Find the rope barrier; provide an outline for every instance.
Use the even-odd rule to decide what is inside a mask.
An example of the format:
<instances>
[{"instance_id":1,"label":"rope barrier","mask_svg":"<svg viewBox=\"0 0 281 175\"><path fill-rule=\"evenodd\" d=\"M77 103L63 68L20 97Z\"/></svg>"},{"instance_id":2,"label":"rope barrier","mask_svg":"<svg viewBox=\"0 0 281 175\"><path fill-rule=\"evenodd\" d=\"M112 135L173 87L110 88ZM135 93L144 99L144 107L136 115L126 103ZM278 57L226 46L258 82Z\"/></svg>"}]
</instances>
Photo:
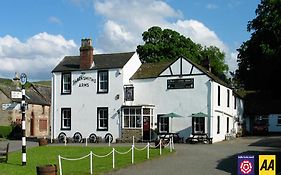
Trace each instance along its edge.
<instances>
[{"instance_id":1,"label":"rope barrier","mask_svg":"<svg viewBox=\"0 0 281 175\"><path fill-rule=\"evenodd\" d=\"M137 151L142 151L146 149L148 145L147 144L144 148L140 148L134 147Z\"/></svg>"},{"instance_id":2,"label":"rope barrier","mask_svg":"<svg viewBox=\"0 0 281 175\"><path fill-rule=\"evenodd\" d=\"M128 151L124 152L117 151L115 148L115 151L117 153L123 155L128 154L132 149L131 147Z\"/></svg>"},{"instance_id":3,"label":"rope barrier","mask_svg":"<svg viewBox=\"0 0 281 175\"><path fill-rule=\"evenodd\" d=\"M105 155L101 155L101 156L93 153L92 151L92 155L99 158L103 158L108 156L111 155L114 150L112 150L112 151Z\"/></svg>"},{"instance_id":4,"label":"rope barrier","mask_svg":"<svg viewBox=\"0 0 281 175\"><path fill-rule=\"evenodd\" d=\"M72 161L81 160L85 158L86 158L92 154L90 153L82 157L78 158L67 158L60 156L61 159L66 160Z\"/></svg>"}]
</instances>

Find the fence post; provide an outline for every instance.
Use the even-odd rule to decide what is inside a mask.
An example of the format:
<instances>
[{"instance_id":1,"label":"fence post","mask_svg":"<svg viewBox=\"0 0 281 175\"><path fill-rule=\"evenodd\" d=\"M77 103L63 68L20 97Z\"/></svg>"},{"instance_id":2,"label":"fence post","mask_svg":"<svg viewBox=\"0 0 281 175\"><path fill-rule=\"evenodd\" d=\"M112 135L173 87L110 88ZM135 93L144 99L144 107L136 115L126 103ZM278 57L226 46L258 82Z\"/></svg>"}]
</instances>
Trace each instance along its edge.
<instances>
[{"instance_id":1,"label":"fence post","mask_svg":"<svg viewBox=\"0 0 281 175\"><path fill-rule=\"evenodd\" d=\"M67 141L66 136L64 136L64 143L66 147L66 143Z\"/></svg>"},{"instance_id":2,"label":"fence post","mask_svg":"<svg viewBox=\"0 0 281 175\"><path fill-rule=\"evenodd\" d=\"M133 144L134 146L134 141L135 139L133 135L133 137Z\"/></svg>"},{"instance_id":3,"label":"fence post","mask_svg":"<svg viewBox=\"0 0 281 175\"><path fill-rule=\"evenodd\" d=\"M115 166L115 149L113 147L112 154L112 159L113 157L112 163L113 165L112 166L114 170Z\"/></svg>"},{"instance_id":4,"label":"fence post","mask_svg":"<svg viewBox=\"0 0 281 175\"><path fill-rule=\"evenodd\" d=\"M108 141L108 146L110 147L111 142L110 144L111 136L109 134L108 138L109 136Z\"/></svg>"},{"instance_id":5,"label":"fence post","mask_svg":"<svg viewBox=\"0 0 281 175\"><path fill-rule=\"evenodd\" d=\"M61 163L61 159L60 155L58 156L59 162L59 167L60 175L62 175L62 168Z\"/></svg>"},{"instance_id":6,"label":"fence post","mask_svg":"<svg viewBox=\"0 0 281 175\"><path fill-rule=\"evenodd\" d=\"M160 151L160 155L162 155L162 139L160 139L159 144Z\"/></svg>"},{"instance_id":7,"label":"fence post","mask_svg":"<svg viewBox=\"0 0 281 175\"><path fill-rule=\"evenodd\" d=\"M170 152L172 152L172 138L170 138L169 143Z\"/></svg>"},{"instance_id":8,"label":"fence post","mask_svg":"<svg viewBox=\"0 0 281 175\"><path fill-rule=\"evenodd\" d=\"M92 175L93 173L93 154L91 150L90 155L90 174Z\"/></svg>"},{"instance_id":9,"label":"fence post","mask_svg":"<svg viewBox=\"0 0 281 175\"><path fill-rule=\"evenodd\" d=\"M172 149L176 149L174 147L174 141L172 136Z\"/></svg>"},{"instance_id":10,"label":"fence post","mask_svg":"<svg viewBox=\"0 0 281 175\"><path fill-rule=\"evenodd\" d=\"M134 145L132 145L132 164L134 164Z\"/></svg>"},{"instance_id":11,"label":"fence post","mask_svg":"<svg viewBox=\"0 0 281 175\"><path fill-rule=\"evenodd\" d=\"M147 158L148 160L150 156L149 153L149 149L150 145L148 141L147 146Z\"/></svg>"}]
</instances>

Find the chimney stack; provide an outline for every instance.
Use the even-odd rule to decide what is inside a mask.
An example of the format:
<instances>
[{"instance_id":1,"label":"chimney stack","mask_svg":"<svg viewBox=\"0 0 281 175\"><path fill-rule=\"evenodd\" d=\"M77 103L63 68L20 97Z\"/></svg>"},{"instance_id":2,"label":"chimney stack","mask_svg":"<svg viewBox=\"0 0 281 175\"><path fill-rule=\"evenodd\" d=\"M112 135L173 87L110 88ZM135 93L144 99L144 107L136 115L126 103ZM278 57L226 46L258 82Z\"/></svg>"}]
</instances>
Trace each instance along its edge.
<instances>
[{"instance_id":1,"label":"chimney stack","mask_svg":"<svg viewBox=\"0 0 281 175\"><path fill-rule=\"evenodd\" d=\"M90 39L86 39L86 38L81 40L80 55L80 69L88 69L92 67L93 63L93 53L92 40Z\"/></svg>"}]
</instances>

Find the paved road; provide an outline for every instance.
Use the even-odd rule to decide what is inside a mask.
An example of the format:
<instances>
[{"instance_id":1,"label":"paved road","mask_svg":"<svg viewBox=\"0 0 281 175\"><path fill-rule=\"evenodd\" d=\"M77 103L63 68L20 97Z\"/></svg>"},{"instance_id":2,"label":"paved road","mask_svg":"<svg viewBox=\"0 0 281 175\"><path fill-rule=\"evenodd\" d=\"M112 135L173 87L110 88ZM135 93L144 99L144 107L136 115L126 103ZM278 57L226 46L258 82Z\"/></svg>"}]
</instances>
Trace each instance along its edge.
<instances>
[{"instance_id":1,"label":"paved road","mask_svg":"<svg viewBox=\"0 0 281 175\"><path fill-rule=\"evenodd\" d=\"M190 175L228 175L230 174L237 175L237 155L255 155L256 158L255 165L258 166L258 155L263 154L273 154L277 155L277 174L281 175L281 136L273 136L269 137L245 137L236 139L229 141L224 141L213 144L175 144L176 152L168 156L163 156L157 159L147 161L143 163L135 165L108 173L106 175ZM21 150L21 141L9 141L10 145L10 151ZM27 142L28 149L30 147L38 146L38 142ZM6 146L7 141L0 141L0 147ZM100 146L103 144L95 144L95 146ZM116 146L120 144L113 144ZM79 145L78 143L73 145Z\"/></svg>"},{"instance_id":2,"label":"paved road","mask_svg":"<svg viewBox=\"0 0 281 175\"><path fill-rule=\"evenodd\" d=\"M237 155L243 154L246 155L254 155L256 157L261 154L277 154L277 164L279 161L279 165L277 165L277 172L281 173L281 166L279 166L281 163L281 136L275 136L273 137L255 137L239 138L234 140L221 142L209 145L210 144L180 144L176 145L176 151L173 155L159 158L159 159L147 161L143 163L131 166L127 168L118 170L114 172L109 173L106 175L190 175L221 175L230 174L237 175ZM257 158L256 159L255 165L258 166Z\"/></svg>"}]
</instances>

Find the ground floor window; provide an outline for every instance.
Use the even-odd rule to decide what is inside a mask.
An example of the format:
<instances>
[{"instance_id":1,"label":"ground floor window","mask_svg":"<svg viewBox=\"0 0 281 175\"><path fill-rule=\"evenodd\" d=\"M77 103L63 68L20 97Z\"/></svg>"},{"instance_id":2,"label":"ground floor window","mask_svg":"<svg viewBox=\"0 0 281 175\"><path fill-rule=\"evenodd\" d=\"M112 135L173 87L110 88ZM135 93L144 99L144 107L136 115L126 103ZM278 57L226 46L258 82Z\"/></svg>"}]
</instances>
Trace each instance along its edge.
<instances>
[{"instance_id":1,"label":"ground floor window","mask_svg":"<svg viewBox=\"0 0 281 175\"><path fill-rule=\"evenodd\" d=\"M217 134L221 133L220 132L220 116L217 116Z\"/></svg>"},{"instance_id":2,"label":"ground floor window","mask_svg":"<svg viewBox=\"0 0 281 175\"><path fill-rule=\"evenodd\" d=\"M167 117L161 117L161 115L158 115L158 125L159 133L165 133L169 132L169 118Z\"/></svg>"},{"instance_id":3,"label":"ground floor window","mask_svg":"<svg viewBox=\"0 0 281 175\"><path fill-rule=\"evenodd\" d=\"M193 133L205 133L205 118L203 117L192 117L192 125Z\"/></svg>"},{"instance_id":4,"label":"ground floor window","mask_svg":"<svg viewBox=\"0 0 281 175\"><path fill-rule=\"evenodd\" d=\"M227 117L227 133L229 133L229 117Z\"/></svg>"},{"instance_id":5,"label":"ground floor window","mask_svg":"<svg viewBox=\"0 0 281 175\"><path fill-rule=\"evenodd\" d=\"M278 116L277 123L279 125L281 125L281 116Z\"/></svg>"},{"instance_id":6,"label":"ground floor window","mask_svg":"<svg viewBox=\"0 0 281 175\"><path fill-rule=\"evenodd\" d=\"M61 129L64 130L70 130L71 128L71 108L62 108L61 111Z\"/></svg>"},{"instance_id":7,"label":"ground floor window","mask_svg":"<svg viewBox=\"0 0 281 175\"><path fill-rule=\"evenodd\" d=\"M123 108L123 124L124 128L141 128L141 107L127 107Z\"/></svg>"},{"instance_id":8,"label":"ground floor window","mask_svg":"<svg viewBox=\"0 0 281 175\"><path fill-rule=\"evenodd\" d=\"M97 110L97 130L103 131L107 131L108 129L108 108L106 107L98 107Z\"/></svg>"},{"instance_id":9,"label":"ground floor window","mask_svg":"<svg viewBox=\"0 0 281 175\"><path fill-rule=\"evenodd\" d=\"M44 132L47 131L47 119L40 119L39 122L39 130L40 132Z\"/></svg>"}]
</instances>

